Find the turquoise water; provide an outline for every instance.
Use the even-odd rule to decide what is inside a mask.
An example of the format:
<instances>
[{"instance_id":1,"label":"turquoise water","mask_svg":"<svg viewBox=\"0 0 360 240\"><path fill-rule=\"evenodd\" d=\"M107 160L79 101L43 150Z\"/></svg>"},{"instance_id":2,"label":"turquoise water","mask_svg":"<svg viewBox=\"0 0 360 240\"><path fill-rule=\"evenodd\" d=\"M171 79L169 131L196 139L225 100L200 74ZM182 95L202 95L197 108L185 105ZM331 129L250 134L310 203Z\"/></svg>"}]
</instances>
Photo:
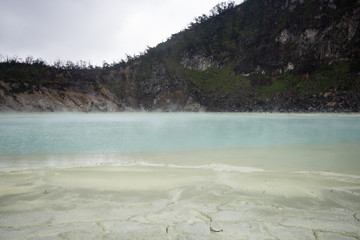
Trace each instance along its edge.
<instances>
[{"instance_id":1,"label":"turquoise water","mask_svg":"<svg viewBox=\"0 0 360 240\"><path fill-rule=\"evenodd\" d=\"M12 155L47 154L97 154L147 152L162 152L255 147L286 147L306 145L352 144L360 146L360 115L298 115L276 114L246 114L224 113L93 113L89 114L79 113L10 113L8 114L0 114L0 162L9 161L6 156Z\"/></svg>"},{"instance_id":2,"label":"turquoise water","mask_svg":"<svg viewBox=\"0 0 360 240\"><path fill-rule=\"evenodd\" d=\"M162 151L169 151L260 146L270 146L308 144L350 143L355 142L360 144L360 116L312 116L290 115L233 114L201 113L197 114L189 113L127 113L105 114L81 114L58 113L54 114L0 114L0 154L31 153L84 153Z\"/></svg>"}]
</instances>

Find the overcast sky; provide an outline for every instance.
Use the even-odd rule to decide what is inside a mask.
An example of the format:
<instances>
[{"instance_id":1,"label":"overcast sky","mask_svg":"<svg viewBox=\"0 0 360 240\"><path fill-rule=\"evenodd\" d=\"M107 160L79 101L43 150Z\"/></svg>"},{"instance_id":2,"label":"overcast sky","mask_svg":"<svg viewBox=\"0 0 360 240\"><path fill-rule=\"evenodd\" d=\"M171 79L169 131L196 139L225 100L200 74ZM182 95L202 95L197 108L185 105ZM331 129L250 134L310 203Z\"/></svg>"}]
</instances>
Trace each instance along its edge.
<instances>
[{"instance_id":1,"label":"overcast sky","mask_svg":"<svg viewBox=\"0 0 360 240\"><path fill-rule=\"evenodd\" d=\"M173 34L182 30L197 16L208 13L220 0L0 0L0 54L4 56L25 58L31 56L44 59L50 63L58 59L77 61L82 60L89 61L95 65L101 65L105 59L108 63L125 59L126 54L132 55L144 51L147 46L153 47L165 40ZM243 0L236 0L237 5Z\"/></svg>"}]
</instances>

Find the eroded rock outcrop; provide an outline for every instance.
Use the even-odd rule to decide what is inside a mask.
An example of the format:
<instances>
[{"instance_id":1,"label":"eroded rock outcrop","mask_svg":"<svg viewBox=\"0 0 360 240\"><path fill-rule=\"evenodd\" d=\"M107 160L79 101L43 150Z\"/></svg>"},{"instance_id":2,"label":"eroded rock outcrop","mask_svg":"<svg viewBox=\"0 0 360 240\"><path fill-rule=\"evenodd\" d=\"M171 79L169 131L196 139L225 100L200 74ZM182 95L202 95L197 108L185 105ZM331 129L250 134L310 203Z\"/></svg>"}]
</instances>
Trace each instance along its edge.
<instances>
[{"instance_id":1,"label":"eroded rock outcrop","mask_svg":"<svg viewBox=\"0 0 360 240\"><path fill-rule=\"evenodd\" d=\"M83 112L100 111L120 111L124 110L124 106L117 99L106 87L99 85L97 89L90 90L91 88L81 90L68 87L61 88L49 87L40 87L31 91L19 92L21 93L10 93L16 89L16 84L11 84L0 81L0 111L30 111L28 112L40 111L52 112L57 111L79 111Z\"/></svg>"},{"instance_id":2,"label":"eroded rock outcrop","mask_svg":"<svg viewBox=\"0 0 360 240\"><path fill-rule=\"evenodd\" d=\"M204 71L212 67L219 68L223 67L223 65L219 61L215 60L213 56L206 56L205 54L201 53L194 54L190 54L186 51L182 56L180 60L180 63L186 68L191 70Z\"/></svg>"}]
</instances>

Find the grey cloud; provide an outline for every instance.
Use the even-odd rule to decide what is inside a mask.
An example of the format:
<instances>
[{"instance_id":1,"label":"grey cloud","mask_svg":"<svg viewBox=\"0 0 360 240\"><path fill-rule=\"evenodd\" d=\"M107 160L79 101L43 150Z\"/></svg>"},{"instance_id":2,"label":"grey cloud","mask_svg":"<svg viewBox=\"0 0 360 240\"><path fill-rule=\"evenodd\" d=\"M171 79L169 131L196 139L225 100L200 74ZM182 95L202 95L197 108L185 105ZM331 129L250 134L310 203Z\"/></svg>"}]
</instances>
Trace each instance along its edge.
<instances>
[{"instance_id":1,"label":"grey cloud","mask_svg":"<svg viewBox=\"0 0 360 240\"><path fill-rule=\"evenodd\" d=\"M51 0L0 0L0 54L9 55L17 54L23 57L30 55L51 60L62 59L69 59L75 61L83 59L99 65L104 60L110 61L122 59L126 53L133 54L144 50L147 45L153 46L182 29L195 17L206 12L219 1L215 0L200 0L196 1L184 0L155 0L151 1L145 0L132 1L128 0L63 0L59 1Z\"/></svg>"}]
</instances>

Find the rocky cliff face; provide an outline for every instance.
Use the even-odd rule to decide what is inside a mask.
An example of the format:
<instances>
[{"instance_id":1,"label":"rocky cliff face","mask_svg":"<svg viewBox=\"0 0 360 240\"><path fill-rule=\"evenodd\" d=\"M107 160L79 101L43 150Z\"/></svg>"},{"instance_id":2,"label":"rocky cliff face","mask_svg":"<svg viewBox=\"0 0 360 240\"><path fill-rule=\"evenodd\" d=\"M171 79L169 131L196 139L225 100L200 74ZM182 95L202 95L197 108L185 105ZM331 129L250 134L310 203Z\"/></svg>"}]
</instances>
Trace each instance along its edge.
<instances>
[{"instance_id":1,"label":"rocky cliff face","mask_svg":"<svg viewBox=\"0 0 360 240\"><path fill-rule=\"evenodd\" d=\"M181 58L180 63L184 68L192 70L201 71L205 71L210 68L221 68L224 66L220 62L216 60L211 56L206 56L206 54L202 53L195 53L193 54L185 52Z\"/></svg>"},{"instance_id":2,"label":"rocky cliff face","mask_svg":"<svg viewBox=\"0 0 360 240\"><path fill-rule=\"evenodd\" d=\"M83 112L98 111L122 111L126 109L124 107L119 101L109 90L108 88L101 85L99 85L95 88L91 86L87 86L86 89L78 89L70 87L47 87L43 86L33 90L32 92L27 91L9 94L18 88L17 84L7 83L0 81L0 111L15 111L38 112L75 111Z\"/></svg>"},{"instance_id":3,"label":"rocky cliff face","mask_svg":"<svg viewBox=\"0 0 360 240\"><path fill-rule=\"evenodd\" d=\"M346 0L249 0L240 5L222 10L218 14L211 17L201 17L186 30L173 35L170 39L154 48L148 49L147 53L130 60L126 63L118 64L97 71L86 69L75 71L56 70L55 74L42 73L57 81L47 80L44 85L34 78L31 82L21 79L27 74L19 74L15 78L11 74L0 75L0 110L53 111L121 111L130 109L156 111L291 111L299 112L326 111L360 112L360 1ZM64 78L68 79L65 84L57 84ZM23 90L19 91L19 81Z\"/></svg>"},{"instance_id":4,"label":"rocky cliff face","mask_svg":"<svg viewBox=\"0 0 360 240\"><path fill-rule=\"evenodd\" d=\"M191 96L192 100L207 110L218 111L359 111L360 103L360 88L359 45L360 33L359 28L360 12L359 1L331 0L310 1L300 0L285 0L281 1L265 0L250 0L240 5L204 22L197 24L185 32L176 35L167 42L159 45L150 55L155 56L149 59L163 59L166 63L161 67L153 66L151 72L159 78L167 79L166 86L158 83L157 87L159 94L164 86L168 93L172 91L170 86L183 82L183 86L187 86L184 96ZM140 80L152 82L151 78L145 78Z\"/></svg>"},{"instance_id":5,"label":"rocky cliff face","mask_svg":"<svg viewBox=\"0 0 360 240\"><path fill-rule=\"evenodd\" d=\"M140 109L154 111L196 111L205 110L201 105L192 98L191 93L192 88L190 83L185 81L177 76L173 76L169 71L165 64L165 63L157 61L151 65L150 76L145 78L136 80L136 98L138 101Z\"/></svg>"}]
</instances>

